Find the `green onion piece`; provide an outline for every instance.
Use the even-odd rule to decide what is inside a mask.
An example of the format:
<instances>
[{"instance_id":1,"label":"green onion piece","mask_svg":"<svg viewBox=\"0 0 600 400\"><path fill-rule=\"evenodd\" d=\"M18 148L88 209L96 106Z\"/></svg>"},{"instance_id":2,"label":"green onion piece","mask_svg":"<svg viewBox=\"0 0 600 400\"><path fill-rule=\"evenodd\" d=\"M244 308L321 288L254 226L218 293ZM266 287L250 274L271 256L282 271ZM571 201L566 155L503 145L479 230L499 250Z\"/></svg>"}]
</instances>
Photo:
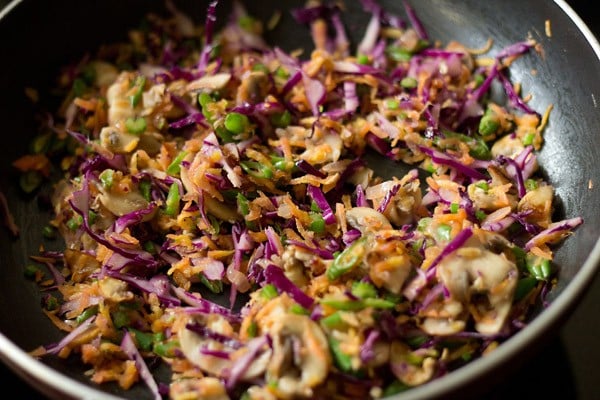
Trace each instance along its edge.
<instances>
[{"instance_id":1,"label":"green onion piece","mask_svg":"<svg viewBox=\"0 0 600 400\"><path fill-rule=\"evenodd\" d=\"M475 215L477 219L481 221L485 219L487 216L487 215L484 211L480 210L476 210Z\"/></svg>"},{"instance_id":2,"label":"green onion piece","mask_svg":"<svg viewBox=\"0 0 600 400\"><path fill-rule=\"evenodd\" d=\"M80 78L76 78L73 82L72 88L73 92L76 97L81 97L85 92L87 88L87 85L84 80Z\"/></svg>"},{"instance_id":3,"label":"green onion piece","mask_svg":"<svg viewBox=\"0 0 600 400\"><path fill-rule=\"evenodd\" d=\"M173 176L179 174L180 172L181 167L181 163L187 155L188 153L185 151L181 151L173 160L167 168L166 173Z\"/></svg>"},{"instance_id":4,"label":"green onion piece","mask_svg":"<svg viewBox=\"0 0 600 400\"><path fill-rule=\"evenodd\" d=\"M180 195L179 188L177 183L173 183L170 187L166 200L165 210L165 214L173 217L177 215L179 212Z\"/></svg>"},{"instance_id":5,"label":"green onion piece","mask_svg":"<svg viewBox=\"0 0 600 400\"><path fill-rule=\"evenodd\" d=\"M45 309L49 311L57 310L59 306L60 306L59 301L55 296L51 295L49 296L44 298L43 300Z\"/></svg>"},{"instance_id":6,"label":"green onion piece","mask_svg":"<svg viewBox=\"0 0 600 400\"><path fill-rule=\"evenodd\" d=\"M533 179L530 178L525 181L525 186L528 191L537 189L538 187L538 182L534 179Z\"/></svg>"},{"instance_id":7,"label":"green onion piece","mask_svg":"<svg viewBox=\"0 0 600 400\"><path fill-rule=\"evenodd\" d=\"M155 334L148 332L144 332L134 328L127 328L133 335L137 344L142 351L148 351L152 350L155 340Z\"/></svg>"},{"instance_id":8,"label":"green onion piece","mask_svg":"<svg viewBox=\"0 0 600 400\"><path fill-rule=\"evenodd\" d=\"M210 280L206 278L203 274L200 274L200 279L201 283L209 289L212 293L217 293L215 294L222 293L223 291L223 284L221 280Z\"/></svg>"},{"instance_id":9,"label":"green onion piece","mask_svg":"<svg viewBox=\"0 0 600 400\"><path fill-rule=\"evenodd\" d=\"M455 138L468 145L469 149L469 154L473 157L480 160L490 160L492 156L491 152L486 142L479 135L471 136L460 133L447 130L443 130L443 135L446 137Z\"/></svg>"},{"instance_id":10,"label":"green onion piece","mask_svg":"<svg viewBox=\"0 0 600 400\"><path fill-rule=\"evenodd\" d=\"M326 273L329 280L334 280L338 278L342 275L352 270L361 263L366 253L366 237L361 237L355 241L335 258L333 262L328 268Z\"/></svg>"},{"instance_id":11,"label":"green onion piece","mask_svg":"<svg viewBox=\"0 0 600 400\"><path fill-rule=\"evenodd\" d=\"M550 260L532 254L528 254L526 258L526 266L531 275L538 280L547 280L550 276L552 271L551 264Z\"/></svg>"},{"instance_id":12,"label":"green onion piece","mask_svg":"<svg viewBox=\"0 0 600 400\"><path fill-rule=\"evenodd\" d=\"M56 230L53 226L49 225L47 225L43 227L42 231L42 235L47 239L52 239L56 238Z\"/></svg>"},{"instance_id":13,"label":"green onion piece","mask_svg":"<svg viewBox=\"0 0 600 400\"><path fill-rule=\"evenodd\" d=\"M115 328L120 329L124 327L129 326L131 323L131 319L128 312L124 310L120 309L118 309L111 314L111 317Z\"/></svg>"},{"instance_id":14,"label":"green onion piece","mask_svg":"<svg viewBox=\"0 0 600 400\"><path fill-rule=\"evenodd\" d=\"M405 339L406 343L412 348L417 348L421 346L426 343L429 339L429 337L425 335L417 335L415 336L409 337Z\"/></svg>"},{"instance_id":15,"label":"green onion piece","mask_svg":"<svg viewBox=\"0 0 600 400\"><path fill-rule=\"evenodd\" d=\"M386 54L392 59L395 61L400 62L405 62L409 61L412 57L412 53L409 51L405 49L395 46L388 46L386 50Z\"/></svg>"},{"instance_id":16,"label":"green onion piece","mask_svg":"<svg viewBox=\"0 0 600 400\"><path fill-rule=\"evenodd\" d=\"M353 282L351 289L351 293L355 296L362 299L369 298L374 298L378 296L377 290L374 285L368 282L358 281Z\"/></svg>"},{"instance_id":17,"label":"green onion piece","mask_svg":"<svg viewBox=\"0 0 600 400\"><path fill-rule=\"evenodd\" d=\"M511 247L512 252L515 257L515 263L520 271L523 272L525 271L527 267L526 252L521 248L517 246L512 246L514 247Z\"/></svg>"},{"instance_id":18,"label":"green onion piece","mask_svg":"<svg viewBox=\"0 0 600 400\"><path fill-rule=\"evenodd\" d=\"M290 312L299 315L310 315L310 311L307 309L296 303L294 303L294 304L290 306Z\"/></svg>"},{"instance_id":19,"label":"green onion piece","mask_svg":"<svg viewBox=\"0 0 600 400\"><path fill-rule=\"evenodd\" d=\"M451 203L450 208L450 212L454 214L458 213L459 209L459 204L457 203Z\"/></svg>"},{"instance_id":20,"label":"green onion piece","mask_svg":"<svg viewBox=\"0 0 600 400\"><path fill-rule=\"evenodd\" d=\"M351 357L343 352L340 347L340 343L336 338L329 337L328 339L330 348L336 365L340 370L344 372L348 372L352 371L352 361Z\"/></svg>"},{"instance_id":21,"label":"green onion piece","mask_svg":"<svg viewBox=\"0 0 600 400\"><path fill-rule=\"evenodd\" d=\"M83 222L83 219L81 215L76 215L71 218L65 223L67 227L71 230L76 230L80 227Z\"/></svg>"},{"instance_id":22,"label":"green onion piece","mask_svg":"<svg viewBox=\"0 0 600 400\"><path fill-rule=\"evenodd\" d=\"M281 113L274 113L270 118L271 123L275 126L280 128L284 128L290 125L292 121L292 117L290 111L286 110Z\"/></svg>"},{"instance_id":23,"label":"green onion piece","mask_svg":"<svg viewBox=\"0 0 600 400\"><path fill-rule=\"evenodd\" d=\"M256 322L255 321L251 321L251 322L248 326L246 332L248 335L248 336L252 338L257 336L258 332L258 326Z\"/></svg>"},{"instance_id":24,"label":"green onion piece","mask_svg":"<svg viewBox=\"0 0 600 400\"><path fill-rule=\"evenodd\" d=\"M235 112L230 112L225 118L224 124L227 130L235 134L240 134L246 131L249 125L248 117L242 114Z\"/></svg>"},{"instance_id":25,"label":"green onion piece","mask_svg":"<svg viewBox=\"0 0 600 400\"><path fill-rule=\"evenodd\" d=\"M440 224L437 228L437 234L438 238L444 241L450 241L452 228L450 225L446 224Z\"/></svg>"},{"instance_id":26,"label":"green onion piece","mask_svg":"<svg viewBox=\"0 0 600 400\"><path fill-rule=\"evenodd\" d=\"M237 208L239 213L244 216L248 215L250 211L250 208L248 199L240 192L238 192L236 196Z\"/></svg>"},{"instance_id":27,"label":"green onion piece","mask_svg":"<svg viewBox=\"0 0 600 400\"><path fill-rule=\"evenodd\" d=\"M482 181L475 183L475 185L476 187L481 189L485 191L486 193L489 189L489 185L488 183L484 181Z\"/></svg>"},{"instance_id":28,"label":"green onion piece","mask_svg":"<svg viewBox=\"0 0 600 400\"><path fill-rule=\"evenodd\" d=\"M392 301L382 299L378 298L367 298L363 300L363 302L366 307L371 307L379 309L390 309L394 308L396 304Z\"/></svg>"},{"instance_id":29,"label":"green onion piece","mask_svg":"<svg viewBox=\"0 0 600 400\"><path fill-rule=\"evenodd\" d=\"M76 321L78 325L80 324L94 315L98 314L98 305L94 305L87 308L78 316L77 315Z\"/></svg>"},{"instance_id":30,"label":"green onion piece","mask_svg":"<svg viewBox=\"0 0 600 400\"><path fill-rule=\"evenodd\" d=\"M524 298L536 285L538 281L534 276L528 276L530 277L525 277L519 280L517 283L514 294L514 301L518 301Z\"/></svg>"},{"instance_id":31,"label":"green onion piece","mask_svg":"<svg viewBox=\"0 0 600 400\"><path fill-rule=\"evenodd\" d=\"M142 133L146 130L147 125L146 121L144 117L138 117L136 118L128 117L125 122L125 126L128 132L132 134L138 135Z\"/></svg>"},{"instance_id":32,"label":"green onion piece","mask_svg":"<svg viewBox=\"0 0 600 400\"><path fill-rule=\"evenodd\" d=\"M357 63L362 65L366 65L369 64L370 61L368 56L364 54L360 54L357 58Z\"/></svg>"},{"instance_id":33,"label":"green onion piece","mask_svg":"<svg viewBox=\"0 0 600 400\"><path fill-rule=\"evenodd\" d=\"M326 327L332 329L340 327L344 323L340 312L337 311L321 319L320 322Z\"/></svg>"},{"instance_id":34,"label":"green onion piece","mask_svg":"<svg viewBox=\"0 0 600 400\"><path fill-rule=\"evenodd\" d=\"M112 186L114 182L114 170L110 169L106 169L100 173L99 178L103 187L106 189L110 189Z\"/></svg>"},{"instance_id":35,"label":"green onion piece","mask_svg":"<svg viewBox=\"0 0 600 400\"><path fill-rule=\"evenodd\" d=\"M522 141L523 145L527 146L532 144L534 140L535 136L535 133L527 133L522 139Z\"/></svg>"},{"instance_id":36,"label":"green onion piece","mask_svg":"<svg viewBox=\"0 0 600 400\"><path fill-rule=\"evenodd\" d=\"M138 105L142 97L142 95L146 82L146 78L141 75L136 77L133 83L133 84L136 88L136 90L133 95L132 94L129 98L131 107L134 108Z\"/></svg>"},{"instance_id":37,"label":"green onion piece","mask_svg":"<svg viewBox=\"0 0 600 400\"><path fill-rule=\"evenodd\" d=\"M141 180L138 185L140 192L144 198L148 201L152 200L151 199L151 185L150 181L146 180Z\"/></svg>"},{"instance_id":38,"label":"green onion piece","mask_svg":"<svg viewBox=\"0 0 600 400\"><path fill-rule=\"evenodd\" d=\"M415 78L411 77L406 77L402 79L400 83L403 88L408 89L412 89L417 87L418 86L418 82Z\"/></svg>"},{"instance_id":39,"label":"green onion piece","mask_svg":"<svg viewBox=\"0 0 600 400\"><path fill-rule=\"evenodd\" d=\"M288 71L284 68L280 66L275 71L275 75L280 78L286 79L289 78L289 75Z\"/></svg>"},{"instance_id":40,"label":"green onion piece","mask_svg":"<svg viewBox=\"0 0 600 400\"><path fill-rule=\"evenodd\" d=\"M385 105L387 109L394 110L398 109L399 107L399 102L395 99L389 99L385 101Z\"/></svg>"},{"instance_id":41,"label":"green onion piece","mask_svg":"<svg viewBox=\"0 0 600 400\"><path fill-rule=\"evenodd\" d=\"M312 213L308 214L310 215L311 222L308 228L309 230L314 232L317 233L321 233L325 232L325 225L326 227L325 221L322 215L317 213Z\"/></svg>"},{"instance_id":42,"label":"green onion piece","mask_svg":"<svg viewBox=\"0 0 600 400\"><path fill-rule=\"evenodd\" d=\"M19 183L22 190L27 193L31 193L37 189L43 182L43 178L42 174L35 170L31 170L23 173L20 177Z\"/></svg>"},{"instance_id":43,"label":"green onion piece","mask_svg":"<svg viewBox=\"0 0 600 400\"><path fill-rule=\"evenodd\" d=\"M278 292L276 288L273 284L266 284L261 290L261 296L268 300L272 299L278 296Z\"/></svg>"},{"instance_id":44,"label":"green onion piece","mask_svg":"<svg viewBox=\"0 0 600 400\"><path fill-rule=\"evenodd\" d=\"M273 173L272 169L268 166L259 163L255 161L240 161L240 165L244 171L255 178L270 179L273 177Z\"/></svg>"},{"instance_id":45,"label":"green onion piece","mask_svg":"<svg viewBox=\"0 0 600 400\"><path fill-rule=\"evenodd\" d=\"M267 66L261 63L257 63L252 66L252 70L255 71L262 72L266 74L269 74L270 72Z\"/></svg>"},{"instance_id":46,"label":"green onion piece","mask_svg":"<svg viewBox=\"0 0 600 400\"><path fill-rule=\"evenodd\" d=\"M320 303L329 307L333 308L337 310L350 311L357 311L361 310L365 308L365 303L360 300L340 299L324 298L320 300Z\"/></svg>"},{"instance_id":47,"label":"green onion piece","mask_svg":"<svg viewBox=\"0 0 600 400\"><path fill-rule=\"evenodd\" d=\"M485 81L485 77L481 74L476 74L473 76L473 80L475 84L475 88L477 88Z\"/></svg>"},{"instance_id":48,"label":"green onion piece","mask_svg":"<svg viewBox=\"0 0 600 400\"><path fill-rule=\"evenodd\" d=\"M158 342L154 343L152 350L154 353L161 357L165 357L172 358L177 356L179 347L180 347L178 340L171 340L164 342Z\"/></svg>"},{"instance_id":49,"label":"green onion piece","mask_svg":"<svg viewBox=\"0 0 600 400\"><path fill-rule=\"evenodd\" d=\"M488 136L496 133L500 127L500 122L499 124L498 118L491 108L488 108L482 117L480 121L478 130L480 134L484 136Z\"/></svg>"},{"instance_id":50,"label":"green onion piece","mask_svg":"<svg viewBox=\"0 0 600 400\"><path fill-rule=\"evenodd\" d=\"M34 265L27 265L24 270L24 276L29 279L33 279L36 277L37 273L39 270L38 266Z\"/></svg>"},{"instance_id":51,"label":"green onion piece","mask_svg":"<svg viewBox=\"0 0 600 400\"><path fill-rule=\"evenodd\" d=\"M278 170L286 172L291 171L295 168L295 164L290 160L287 160L283 157L272 155L271 158L271 162L274 168Z\"/></svg>"},{"instance_id":52,"label":"green onion piece","mask_svg":"<svg viewBox=\"0 0 600 400\"><path fill-rule=\"evenodd\" d=\"M223 126L216 126L215 131L216 135L225 143L231 143L236 141L233 133Z\"/></svg>"},{"instance_id":53,"label":"green onion piece","mask_svg":"<svg viewBox=\"0 0 600 400\"><path fill-rule=\"evenodd\" d=\"M419 220L417 226L417 230L420 232L425 232L432 221L432 218L428 217L424 217Z\"/></svg>"}]
</instances>

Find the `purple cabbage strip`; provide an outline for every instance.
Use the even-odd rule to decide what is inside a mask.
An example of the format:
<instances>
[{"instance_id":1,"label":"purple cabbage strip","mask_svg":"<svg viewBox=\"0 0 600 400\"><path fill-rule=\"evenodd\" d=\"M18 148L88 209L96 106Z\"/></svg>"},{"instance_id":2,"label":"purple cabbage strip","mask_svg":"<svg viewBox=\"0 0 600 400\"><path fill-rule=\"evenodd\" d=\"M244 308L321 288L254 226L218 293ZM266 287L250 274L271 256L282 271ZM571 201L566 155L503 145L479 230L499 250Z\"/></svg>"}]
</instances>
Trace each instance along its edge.
<instances>
[{"instance_id":1,"label":"purple cabbage strip","mask_svg":"<svg viewBox=\"0 0 600 400\"><path fill-rule=\"evenodd\" d=\"M56 354L59 352L73 340L82 333L86 331L88 327L90 327L95 320L96 316L92 316L84 321L76 328L63 338L57 343L45 346L46 353L51 354Z\"/></svg>"},{"instance_id":2,"label":"purple cabbage strip","mask_svg":"<svg viewBox=\"0 0 600 400\"><path fill-rule=\"evenodd\" d=\"M434 260L428 268L426 273L427 279L429 279L434 276L436 269L437 265L441 262L441 260L455 251L459 248L472 236L473 232L472 227L467 227L457 234L446 246L442 251Z\"/></svg>"},{"instance_id":3,"label":"purple cabbage strip","mask_svg":"<svg viewBox=\"0 0 600 400\"><path fill-rule=\"evenodd\" d=\"M125 330L121 344L121 348L131 360L134 360L137 370L141 377L153 394L155 400L162 400L162 396L159 392L159 388L143 358L139 352L131 335L127 330Z\"/></svg>"},{"instance_id":4,"label":"purple cabbage strip","mask_svg":"<svg viewBox=\"0 0 600 400\"><path fill-rule=\"evenodd\" d=\"M259 354L261 350L265 345L270 346L271 342L269 335L264 335L259 337L251 339L247 344L248 350L235 362L230 370L225 383L227 389L231 390L243 376L254 360Z\"/></svg>"},{"instance_id":5,"label":"purple cabbage strip","mask_svg":"<svg viewBox=\"0 0 600 400\"><path fill-rule=\"evenodd\" d=\"M334 213L323 193L320 188L312 185L307 185L307 193L313 200L322 211L323 212L322 216L326 223L327 224L332 224L336 222L335 214Z\"/></svg>"},{"instance_id":6,"label":"purple cabbage strip","mask_svg":"<svg viewBox=\"0 0 600 400\"><path fill-rule=\"evenodd\" d=\"M170 294L171 285L167 276L165 275L154 275L152 278L148 279L141 278L130 274L120 273L120 272L107 269L106 274L112 277L123 281L142 291L149 293L155 293L162 303L168 306L179 306L182 302L178 299Z\"/></svg>"},{"instance_id":7,"label":"purple cabbage strip","mask_svg":"<svg viewBox=\"0 0 600 400\"><path fill-rule=\"evenodd\" d=\"M436 150L423 146L419 146L419 150L430 156L433 162L442 165L446 165L467 176L474 179L481 180L487 180L487 176L473 168L472 168L461 163L453 157L445 153L440 152Z\"/></svg>"},{"instance_id":8,"label":"purple cabbage strip","mask_svg":"<svg viewBox=\"0 0 600 400\"><path fill-rule=\"evenodd\" d=\"M186 313L191 314L216 314L222 316L228 320L237 323L241 322L241 318L239 314L233 312L229 309L188 292L181 288L173 286L172 288L177 297L190 306L185 308Z\"/></svg>"},{"instance_id":9,"label":"purple cabbage strip","mask_svg":"<svg viewBox=\"0 0 600 400\"><path fill-rule=\"evenodd\" d=\"M190 322L185 325L185 328L203 337L220 343L232 349L236 350L242 347L243 345L240 341L232 337L224 335L213 330L197 322Z\"/></svg>"},{"instance_id":10,"label":"purple cabbage strip","mask_svg":"<svg viewBox=\"0 0 600 400\"><path fill-rule=\"evenodd\" d=\"M265 279L267 283L271 283L278 289L288 294L293 300L306 309L310 309L314 303L314 300L306 294L290 280L285 275L282 269L270 263L265 269Z\"/></svg>"},{"instance_id":11,"label":"purple cabbage strip","mask_svg":"<svg viewBox=\"0 0 600 400\"><path fill-rule=\"evenodd\" d=\"M536 241L545 236L560 232L567 232L572 230L576 228L583 223L583 219L580 217L573 217L575 218L566 219L562 221L552 224L552 226L545 229L540 232L529 240L525 245L525 250L528 251L535 245Z\"/></svg>"}]
</instances>

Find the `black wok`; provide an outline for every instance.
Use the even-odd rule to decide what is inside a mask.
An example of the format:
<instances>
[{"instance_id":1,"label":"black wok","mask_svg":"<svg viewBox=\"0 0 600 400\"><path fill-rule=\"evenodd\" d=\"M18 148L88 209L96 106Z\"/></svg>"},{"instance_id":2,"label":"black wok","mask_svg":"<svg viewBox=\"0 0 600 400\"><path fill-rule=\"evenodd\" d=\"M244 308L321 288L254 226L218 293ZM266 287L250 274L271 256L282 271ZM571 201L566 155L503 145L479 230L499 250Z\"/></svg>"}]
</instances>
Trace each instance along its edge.
<instances>
[{"instance_id":1,"label":"black wok","mask_svg":"<svg viewBox=\"0 0 600 400\"><path fill-rule=\"evenodd\" d=\"M523 93L533 93L531 106L542 111L551 103L555 106L545 136L545 144L539 158L544 174L557 191L557 219L581 216L585 222L556 252L556 262L561 268L557 286L549 295L551 305L536 316L529 326L487 357L476 361L445 377L401 395L398 399L469 397L484 392L489 385L498 383L509 370L521 364L556 333L580 302L595 276L600 260L600 226L598 219L600 208L600 169L596 166L600 157L600 115L597 104L600 94L600 64L598 43L566 3L538 0L529 1L509 0L498 2L473 0L459 1L430 0L411 2L432 37L457 39L472 48L481 47L490 36L500 48L531 35L541 43L545 50L544 58L523 58L512 68L514 80L523 83ZM163 10L163 1L140 0L89 2L63 1L13 1L0 15L0 50L3 60L0 70L2 138L3 144L0 149L0 190L6 195L10 209L20 230L19 238L12 237L6 228L0 232L0 358L12 369L47 396L54 398L100 398L112 396L141 399L151 397L142 383L126 393L112 385L98 387L90 385L79 363L49 358L41 362L29 357L26 352L40 345L60 340L62 335L41 311L39 287L23 277L24 268L43 240L40 226L50 217L36 196L24 196L18 189L18 176L10 162L27 151L28 141L36 131L33 107L24 95L24 87L40 88L41 93L51 86L59 66L77 59L87 51L93 51L99 44L125 38L126 30L137 22L148 10ZM284 23L266 37L286 49L312 46L308 32L294 23L289 14L284 13ZM273 1L247 2L250 13L266 19L278 8L301 6L303 1ZM360 11L359 3L347 1L350 11L345 14L354 40L361 38L368 16ZM209 1L187 1L180 4L200 20ZM402 13L402 4L398 1L380 1L386 8ZM548 37L544 31L545 20L551 21L552 36Z\"/></svg>"}]
</instances>

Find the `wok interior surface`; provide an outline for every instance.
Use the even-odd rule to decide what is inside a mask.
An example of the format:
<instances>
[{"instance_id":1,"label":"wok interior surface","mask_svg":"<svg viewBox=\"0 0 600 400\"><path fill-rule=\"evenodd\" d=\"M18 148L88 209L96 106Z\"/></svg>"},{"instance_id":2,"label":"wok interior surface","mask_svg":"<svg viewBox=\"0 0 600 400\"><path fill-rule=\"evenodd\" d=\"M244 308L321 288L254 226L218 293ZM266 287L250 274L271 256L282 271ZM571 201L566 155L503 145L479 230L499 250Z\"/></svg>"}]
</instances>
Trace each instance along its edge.
<instances>
[{"instance_id":1,"label":"wok interior surface","mask_svg":"<svg viewBox=\"0 0 600 400\"><path fill-rule=\"evenodd\" d=\"M530 105L540 112L553 105L549 125L545 131L545 143L539 158L543 174L556 189L558 219L581 216L585 223L557 249L555 261L560 267L559 283L549 297L554 303L521 332L488 357L470 364L445 377L404 394L400 398L435 397L452 393L497 369L501 365L531 351L534 343L541 343L545 333L552 332L566 319L587 288L598 266L600 225L596 223L600 205L600 193L596 188L600 180L600 169L595 165L600 157L600 119L595 102L600 96L600 60L589 40L564 11L565 3L537 0L525 2L514 0L498 2L429 0L411 2L431 38L457 40L472 48L482 48L491 37L496 50L531 36L542 44L544 55L522 57L511 68L513 81L522 82L523 92L533 94ZM29 263L28 256L37 252L42 239L42 227L51 215L40 206L35 196L25 196L19 191L17 171L11 166L13 160L27 151L28 142L36 133L35 109L24 95L24 87L39 88L42 95L51 86L60 66L78 59L87 52L93 54L100 44L126 39L127 29L136 25L149 10L164 12L164 2L143 0L88 2L65 0L52 2L21 1L11 3L12 10L0 19L0 54L4 54L0 77L2 92L0 114L3 125L3 144L0 148L0 189L7 197L10 209L20 230L20 236L14 239L5 228L0 233L0 269L4 277L0 281L0 331L23 351L60 340L63 336L43 313L40 304L41 294L36 284L23 278L24 267ZM276 9L283 10L283 19L275 30L267 34L267 40L287 50L303 47L309 53L313 46L308 30L297 24L285 10L304 5L302 1L267 1L247 2L248 12L266 21ZM348 2L344 17L348 31L355 44L362 36L370 15L363 12L359 2ZM73 380L89 385L78 362L50 358L42 362ZM91 389L129 398L151 398L143 383L125 393L113 384ZM177 5L202 21L208 1L180 1ZM57 393L69 390L34 372L30 382L55 389ZM24 367L12 353L18 349L0 350L0 357L20 372ZM403 15L402 3L397 1L379 1L385 9ZM552 35L548 37L544 29L546 20L551 21ZM219 21L226 17L226 9L219 9ZM60 250L60 240L52 244Z\"/></svg>"}]
</instances>

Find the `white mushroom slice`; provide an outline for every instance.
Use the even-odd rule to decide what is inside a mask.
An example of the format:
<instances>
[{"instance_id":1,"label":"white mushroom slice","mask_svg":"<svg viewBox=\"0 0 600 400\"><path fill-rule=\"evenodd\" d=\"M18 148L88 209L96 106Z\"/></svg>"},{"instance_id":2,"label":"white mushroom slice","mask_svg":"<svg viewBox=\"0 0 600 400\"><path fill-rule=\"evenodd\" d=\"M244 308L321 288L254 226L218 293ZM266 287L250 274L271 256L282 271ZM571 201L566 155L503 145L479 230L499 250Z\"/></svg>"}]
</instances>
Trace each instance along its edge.
<instances>
[{"instance_id":1,"label":"white mushroom slice","mask_svg":"<svg viewBox=\"0 0 600 400\"><path fill-rule=\"evenodd\" d=\"M188 360L201 369L206 372L217 376L224 377L230 373L236 361L245 356L250 349L244 346L234 350L233 351L224 344L216 340L202 336L192 330L184 327L179 333L179 338L182 351ZM226 337L234 337L234 331L230 324L224 317L217 315L211 315L204 317L197 317L189 319L191 323L197 323L201 324L211 331ZM248 380L256 378L265 372L271 356L271 349L261 351L248 367L240 374L239 379ZM230 352L230 357L226 359L209 354L202 353L201 349L212 351L221 351Z\"/></svg>"},{"instance_id":2,"label":"white mushroom slice","mask_svg":"<svg viewBox=\"0 0 600 400\"><path fill-rule=\"evenodd\" d=\"M122 72L117 79L107 90L106 96L108 107L108 121L109 125L113 125L120 121L125 120L131 117L135 117L135 111L131 104L129 99L130 83L133 75L129 72Z\"/></svg>"},{"instance_id":3,"label":"white mushroom slice","mask_svg":"<svg viewBox=\"0 0 600 400\"><path fill-rule=\"evenodd\" d=\"M464 330L468 316L469 315L462 303L453 299L444 299L443 301L434 303L430 305L424 310L420 314L426 317L419 325L424 331L431 335L448 335L455 334Z\"/></svg>"},{"instance_id":4,"label":"white mushroom slice","mask_svg":"<svg viewBox=\"0 0 600 400\"><path fill-rule=\"evenodd\" d=\"M494 158L496 158L501 155L514 159L517 155L521 153L525 148L520 138L516 135L508 134L496 141L491 148L491 152Z\"/></svg>"},{"instance_id":5,"label":"white mushroom slice","mask_svg":"<svg viewBox=\"0 0 600 400\"><path fill-rule=\"evenodd\" d=\"M128 284L124 281L109 277L105 277L99 281L99 288L101 293L103 297L112 301L117 302L127 301L133 299L134 297L133 293L128 290Z\"/></svg>"},{"instance_id":6,"label":"white mushroom slice","mask_svg":"<svg viewBox=\"0 0 600 400\"><path fill-rule=\"evenodd\" d=\"M554 188L550 185L541 185L535 189L528 191L519 202L517 207L519 212L524 212L528 213L525 218L530 222L537 224L546 229L552 221L552 207L554 195Z\"/></svg>"},{"instance_id":7,"label":"white mushroom slice","mask_svg":"<svg viewBox=\"0 0 600 400\"><path fill-rule=\"evenodd\" d=\"M427 355L423 356L415 353L406 345L398 341L393 341L391 347L391 369L395 376L401 381L407 385L412 386L417 386L430 381L433 377L436 370L437 363L435 358Z\"/></svg>"},{"instance_id":8,"label":"white mushroom slice","mask_svg":"<svg viewBox=\"0 0 600 400\"><path fill-rule=\"evenodd\" d=\"M278 398L293 399L300 397L310 398L313 394L313 389L326 379L332 361L326 336L317 323L305 315L293 314L288 311L292 301L286 296L279 296L268 303L257 313L256 320L261 331L269 332L272 339L273 355L267 368L266 376L268 380L274 380L278 382L275 391Z\"/></svg>"},{"instance_id":9,"label":"white mushroom slice","mask_svg":"<svg viewBox=\"0 0 600 400\"><path fill-rule=\"evenodd\" d=\"M148 207L148 202L140 193L135 191L119 192L117 193L113 191L104 190L104 188L99 187L101 193L98 197L99 201L112 213L117 216L122 216ZM144 220L148 220L152 218L154 214L152 213L147 215Z\"/></svg>"},{"instance_id":10,"label":"white mushroom slice","mask_svg":"<svg viewBox=\"0 0 600 400\"><path fill-rule=\"evenodd\" d=\"M383 287L392 293L399 294L408 278L413 270L413 266L409 255L403 242L396 240L389 240L385 238L377 238L378 242L372 248L378 250L367 253L366 259L369 266L369 276L373 282L378 287Z\"/></svg>"},{"instance_id":11,"label":"white mushroom slice","mask_svg":"<svg viewBox=\"0 0 600 400\"><path fill-rule=\"evenodd\" d=\"M218 376L224 376L224 373L230 368L231 360L204 353L200 350L204 349L211 351L226 351L224 344L212 339L204 337L188 328L183 328L179 333L179 340L181 347L183 353L188 360L205 372ZM217 315L210 315L206 317L201 317L191 318L189 323L198 323L203 325L208 329L216 333L226 336L231 336L233 333L233 329L229 323L224 317Z\"/></svg>"},{"instance_id":12,"label":"white mushroom slice","mask_svg":"<svg viewBox=\"0 0 600 400\"><path fill-rule=\"evenodd\" d=\"M494 334L500 331L505 322L510 310L518 277L518 271L516 265L503 254L498 254L480 247L463 247L444 259L437 267L437 277L448 289L452 298L466 305L475 320L475 326L478 331L485 334Z\"/></svg>"},{"instance_id":13,"label":"white mushroom slice","mask_svg":"<svg viewBox=\"0 0 600 400\"><path fill-rule=\"evenodd\" d=\"M169 389L169 398L175 400L187 400L191 399L214 400L230 400L230 398L223 383L219 379L212 377L206 377L202 378L184 378L171 382Z\"/></svg>"},{"instance_id":14,"label":"white mushroom slice","mask_svg":"<svg viewBox=\"0 0 600 400\"><path fill-rule=\"evenodd\" d=\"M422 196L420 187L420 183L418 179L412 179L407 182L397 181L388 181L367 188L365 192L366 198L373 201L377 209L381 203L388 194L396 185L400 185L396 193L390 201L383 213L389 220L397 226L408 224L413 222L416 214L417 209L421 206Z\"/></svg>"},{"instance_id":15,"label":"white mushroom slice","mask_svg":"<svg viewBox=\"0 0 600 400\"><path fill-rule=\"evenodd\" d=\"M218 73L213 75L206 75L202 77L187 84L186 89L188 91L204 91L202 90L211 91L218 90L226 86L231 79L231 73Z\"/></svg>"},{"instance_id":16,"label":"white mushroom slice","mask_svg":"<svg viewBox=\"0 0 600 400\"><path fill-rule=\"evenodd\" d=\"M140 140L140 136L119 131L118 129L112 126L107 126L102 129L100 133L100 143L102 147L114 153L131 153L136 149Z\"/></svg>"},{"instance_id":17,"label":"white mushroom slice","mask_svg":"<svg viewBox=\"0 0 600 400\"><path fill-rule=\"evenodd\" d=\"M291 245L285 248L281 258L283 262L283 269L286 277L292 281L297 286L302 289L306 287L309 282L307 277L304 272L305 269L303 261L307 261L311 259L311 254L296 246Z\"/></svg>"},{"instance_id":18,"label":"white mushroom slice","mask_svg":"<svg viewBox=\"0 0 600 400\"><path fill-rule=\"evenodd\" d=\"M386 217L381 213L369 207L355 207L346 211L345 215L348 223L354 228L362 232L360 233L373 232L379 232L377 231L392 229L392 226Z\"/></svg>"},{"instance_id":19,"label":"white mushroom slice","mask_svg":"<svg viewBox=\"0 0 600 400\"><path fill-rule=\"evenodd\" d=\"M164 98L166 91L166 85L163 83L157 85L153 85L150 89L142 93L142 101L144 109L141 115L150 115L153 111L155 107L161 104Z\"/></svg>"}]
</instances>

